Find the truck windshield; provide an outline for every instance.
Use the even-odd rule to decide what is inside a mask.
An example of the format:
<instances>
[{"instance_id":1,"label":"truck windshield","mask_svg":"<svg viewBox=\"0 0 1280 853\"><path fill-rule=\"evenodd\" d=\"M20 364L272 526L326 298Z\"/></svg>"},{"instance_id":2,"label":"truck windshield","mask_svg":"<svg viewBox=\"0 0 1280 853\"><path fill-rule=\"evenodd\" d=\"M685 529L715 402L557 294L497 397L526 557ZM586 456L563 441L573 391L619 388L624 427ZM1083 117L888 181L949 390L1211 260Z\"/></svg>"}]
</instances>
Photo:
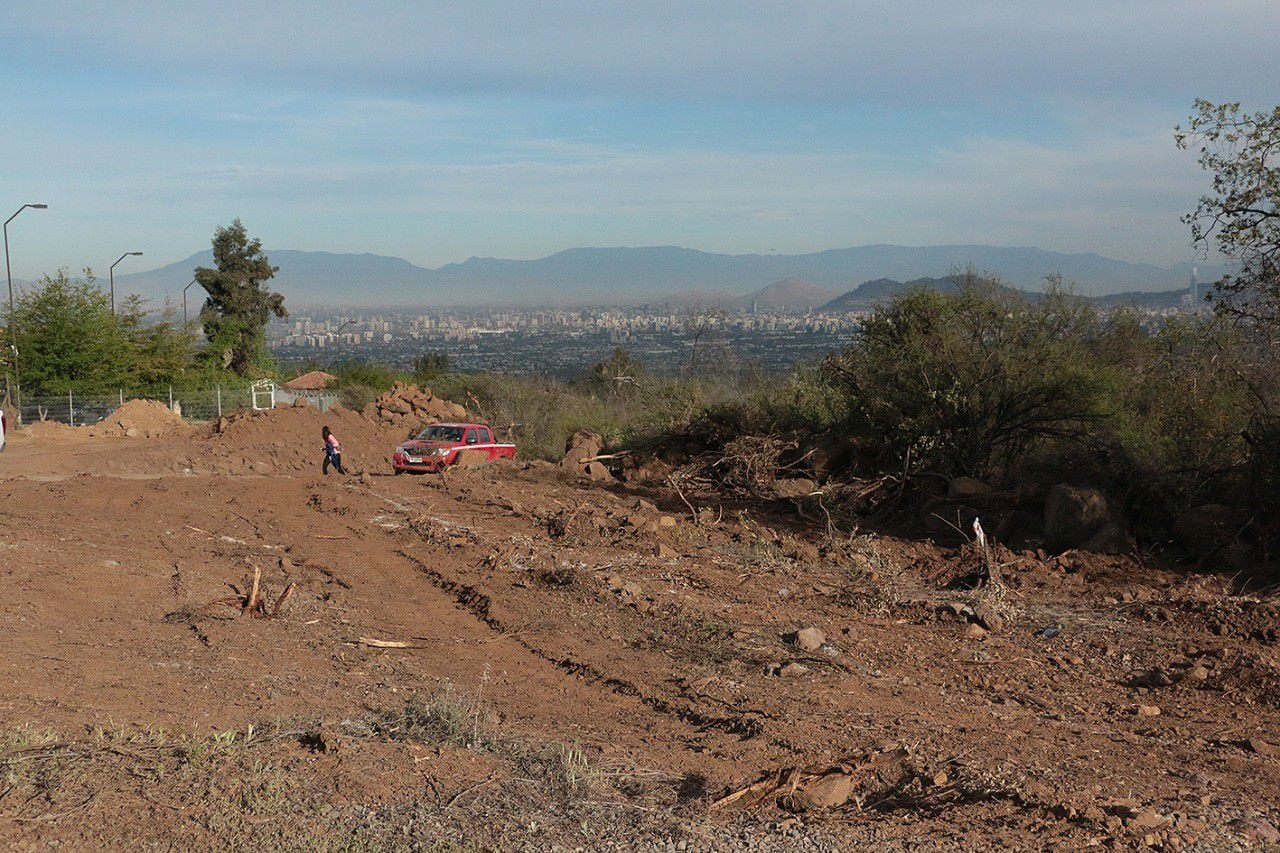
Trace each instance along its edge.
<instances>
[{"instance_id":1,"label":"truck windshield","mask_svg":"<svg viewBox=\"0 0 1280 853\"><path fill-rule=\"evenodd\" d=\"M417 435L417 439L429 441L451 441L456 442L462 440L463 432L463 427L451 426L432 425L425 428Z\"/></svg>"}]
</instances>

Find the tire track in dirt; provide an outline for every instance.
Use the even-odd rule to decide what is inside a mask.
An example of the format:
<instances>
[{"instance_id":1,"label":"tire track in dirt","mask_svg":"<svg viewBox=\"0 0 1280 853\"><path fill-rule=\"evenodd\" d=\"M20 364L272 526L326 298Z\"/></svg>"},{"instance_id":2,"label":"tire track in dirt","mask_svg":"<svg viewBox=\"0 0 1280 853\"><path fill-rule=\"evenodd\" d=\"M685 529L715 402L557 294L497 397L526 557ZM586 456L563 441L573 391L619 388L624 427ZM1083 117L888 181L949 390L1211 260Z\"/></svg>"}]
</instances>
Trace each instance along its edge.
<instances>
[{"instance_id":1,"label":"tire track in dirt","mask_svg":"<svg viewBox=\"0 0 1280 853\"><path fill-rule=\"evenodd\" d=\"M457 579L448 577L402 549L396 549L396 553L407 561L436 588L453 598L458 607L466 611L494 632L513 640L524 649L568 674L592 685L599 684L617 695L635 699L655 712L677 720L700 731L714 729L747 740L762 734L764 724L756 717L747 715L723 716L712 715L691 707L681 707L660 696L646 692L634 683L602 671L590 663L570 657L560 657L549 653L518 635L518 627L498 617L491 597L475 587Z\"/></svg>"}]
</instances>

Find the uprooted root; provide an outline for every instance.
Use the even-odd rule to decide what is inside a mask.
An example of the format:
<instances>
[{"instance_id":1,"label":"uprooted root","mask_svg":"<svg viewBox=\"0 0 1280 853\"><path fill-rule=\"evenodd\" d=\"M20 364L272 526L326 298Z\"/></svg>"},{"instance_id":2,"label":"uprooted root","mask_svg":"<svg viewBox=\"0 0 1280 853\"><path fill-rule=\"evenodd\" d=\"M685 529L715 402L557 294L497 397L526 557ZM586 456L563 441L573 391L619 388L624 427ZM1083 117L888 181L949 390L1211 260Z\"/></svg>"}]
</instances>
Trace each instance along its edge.
<instances>
[{"instance_id":1,"label":"uprooted root","mask_svg":"<svg viewBox=\"0 0 1280 853\"><path fill-rule=\"evenodd\" d=\"M296 582L290 581L269 609L261 582L261 567L254 566L253 577L247 594L221 598L207 603L200 609L206 611L212 607L225 606L237 609L243 613L259 618L276 618L284 612L297 587Z\"/></svg>"}]
</instances>

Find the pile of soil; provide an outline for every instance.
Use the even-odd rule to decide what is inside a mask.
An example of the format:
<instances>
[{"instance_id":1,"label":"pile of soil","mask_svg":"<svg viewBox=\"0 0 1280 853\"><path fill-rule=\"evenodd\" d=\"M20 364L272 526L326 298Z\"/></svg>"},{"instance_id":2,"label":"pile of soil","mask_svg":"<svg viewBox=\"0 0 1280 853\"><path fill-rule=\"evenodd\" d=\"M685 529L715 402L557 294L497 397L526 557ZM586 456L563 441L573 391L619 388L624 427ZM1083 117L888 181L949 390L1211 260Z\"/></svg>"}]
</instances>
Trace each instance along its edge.
<instances>
[{"instance_id":1,"label":"pile of soil","mask_svg":"<svg viewBox=\"0 0 1280 853\"><path fill-rule=\"evenodd\" d=\"M15 430L13 435L39 439L71 438L81 434L78 429L67 424L55 421L35 421L25 426L20 430Z\"/></svg>"},{"instance_id":2,"label":"pile of soil","mask_svg":"<svg viewBox=\"0 0 1280 853\"><path fill-rule=\"evenodd\" d=\"M384 424L402 427L412 424L465 420L468 416L466 409L460 405L434 396L430 388L420 388L415 385L398 382L388 392L367 405L362 412L366 417Z\"/></svg>"},{"instance_id":3,"label":"pile of soil","mask_svg":"<svg viewBox=\"0 0 1280 853\"><path fill-rule=\"evenodd\" d=\"M109 414L98 424L91 428L92 434L131 438L135 437L152 438L188 429L188 425L183 421L181 417L160 401L133 399L126 402Z\"/></svg>"},{"instance_id":4,"label":"pile of soil","mask_svg":"<svg viewBox=\"0 0 1280 853\"><path fill-rule=\"evenodd\" d=\"M209 469L219 473L254 473L265 474L298 471L318 470L323 457L322 427L329 426L342 445L344 467L351 471L389 469L391 453L397 441L405 437L400 430L375 423L356 412L336 406L323 413L312 406L292 406L259 411L244 411L219 419L199 441L201 449L190 465L194 471Z\"/></svg>"}]
</instances>

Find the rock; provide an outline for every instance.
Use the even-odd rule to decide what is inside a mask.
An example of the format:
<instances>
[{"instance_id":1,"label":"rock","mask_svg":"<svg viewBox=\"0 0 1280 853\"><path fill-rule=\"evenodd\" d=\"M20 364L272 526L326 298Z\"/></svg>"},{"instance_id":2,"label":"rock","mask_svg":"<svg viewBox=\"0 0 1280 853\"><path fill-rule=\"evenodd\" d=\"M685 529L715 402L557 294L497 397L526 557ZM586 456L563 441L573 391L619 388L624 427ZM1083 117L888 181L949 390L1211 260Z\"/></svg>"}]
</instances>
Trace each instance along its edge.
<instances>
[{"instance_id":1,"label":"rock","mask_svg":"<svg viewBox=\"0 0 1280 853\"><path fill-rule=\"evenodd\" d=\"M1245 747L1256 754L1271 757L1280 756L1280 747L1256 738L1251 738L1244 741Z\"/></svg>"},{"instance_id":2,"label":"rock","mask_svg":"<svg viewBox=\"0 0 1280 853\"><path fill-rule=\"evenodd\" d=\"M1186 510L1178 516L1174 529L1177 541L1194 554L1206 556L1235 541L1242 523L1239 511L1225 504L1204 504Z\"/></svg>"},{"instance_id":3,"label":"rock","mask_svg":"<svg viewBox=\"0 0 1280 853\"><path fill-rule=\"evenodd\" d=\"M1209 673L1205 666L1197 665L1184 672L1180 680L1193 683L1200 682L1207 680Z\"/></svg>"},{"instance_id":4,"label":"rock","mask_svg":"<svg viewBox=\"0 0 1280 853\"><path fill-rule=\"evenodd\" d=\"M793 795L792 804L799 810L803 811L838 807L845 804L852 796L855 790L854 781L852 777L843 773L833 773L807 784Z\"/></svg>"},{"instance_id":5,"label":"rock","mask_svg":"<svg viewBox=\"0 0 1280 853\"><path fill-rule=\"evenodd\" d=\"M783 677L797 677L802 676L810 672L810 668L797 662L791 662L782 666L778 671L778 676Z\"/></svg>"},{"instance_id":6,"label":"rock","mask_svg":"<svg viewBox=\"0 0 1280 853\"><path fill-rule=\"evenodd\" d=\"M795 632L791 638L792 644L804 651L814 652L820 650L826 640L824 632L815 627L806 627Z\"/></svg>"},{"instance_id":7,"label":"rock","mask_svg":"<svg viewBox=\"0 0 1280 853\"><path fill-rule=\"evenodd\" d=\"M1233 543L1222 548L1212 555L1212 561L1216 564L1214 568L1230 572L1237 573L1251 569L1256 565L1257 561L1251 548L1243 543Z\"/></svg>"},{"instance_id":8,"label":"rock","mask_svg":"<svg viewBox=\"0 0 1280 853\"><path fill-rule=\"evenodd\" d=\"M809 478L781 478L776 480L773 485L775 495L779 498L786 499L802 498L812 493L816 488L816 483Z\"/></svg>"},{"instance_id":9,"label":"rock","mask_svg":"<svg viewBox=\"0 0 1280 853\"><path fill-rule=\"evenodd\" d=\"M974 639L980 639L984 637L988 634L988 631L980 625L976 623L969 623L966 627L964 634L966 637Z\"/></svg>"},{"instance_id":10,"label":"rock","mask_svg":"<svg viewBox=\"0 0 1280 853\"><path fill-rule=\"evenodd\" d=\"M962 501L989 495L993 490L989 485L973 477L955 477L949 483L947 489L947 498L951 500Z\"/></svg>"},{"instance_id":11,"label":"rock","mask_svg":"<svg viewBox=\"0 0 1280 853\"><path fill-rule=\"evenodd\" d=\"M675 518L665 514L658 519L658 526L665 528L672 528L676 526L677 522Z\"/></svg>"},{"instance_id":12,"label":"rock","mask_svg":"<svg viewBox=\"0 0 1280 853\"><path fill-rule=\"evenodd\" d=\"M1110 503L1104 494L1095 489L1059 484L1050 490L1045 503L1045 530L1050 546L1058 550L1078 548L1090 540L1106 526L1116 522Z\"/></svg>"},{"instance_id":13,"label":"rock","mask_svg":"<svg viewBox=\"0 0 1280 853\"><path fill-rule=\"evenodd\" d=\"M1259 817L1250 817L1233 820L1228 825L1234 832L1257 844L1265 845L1280 844L1280 832L1266 819Z\"/></svg>"},{"instance_id":14,"label":"rock","mask_svg":"<svg viewBox=\"0 0 1280 853\"><path fill-rule=\"evenodd\" d=\"M1132 553L1135 547L1132 538L1118 525L1114 523L1107 523L1083 544L1079 546L1079 550L1102 554L1125 554Z\"/></svg>"},{"instance_id":15,"label":"rock","mask_svg":"<svg viewBox=\"0 0 1280 853\"><path fill-rule=\"evenodd\" d=\"M604 443L602 438L599 434L589 430L579 430L569 437L561 464L567 467L586 464L587 460L599 455L603 448Z\"/></svg>"},{"instance_id":16,"label":"rock","mask_svg":"<svg viewBox=\"0 0 1280 853\"><path fill-rule=\"evenodd\" d=\"M997 633L1002 629L1004 624L1003 619L995 609L988 602L977 602L972 608L974 618L979 624L990 632Z\"/></svg>"},{"instance_id":17,"label":"rock","mask_svg":"<svg viewBox=\"0 0 1280 853\"><path fill-rule=\"evenodd\" d=\"M674 559L679 555L666 544L660 543L655 547L655 556L661 559Z\"/></svg>"},{"instance_id":18,"label":"rock","mask_svg":"<svg viewBox=\"0 0 1280 853\"><path fill-rule=\"evenodd\" d=\"M1170 820L1153 810L1147 809L1139 812L1127 821L1127 827L1134 829L1153 829L1161 827L1167 824Z\"/></svg>"},{"instance_id":19,"label":"rock","mask_svg":"<svg viewBox=\"0 0 1280 853\"><path fill-rule=\"evenodd\" d=\"M481 450L462 450L456 455L454 465L455 467L464 469L480 467L489 464L490 459L487 451Z\"/></svg>"},{"instance_id":20,"label":"rock","mask_svg":"<svg viewBox=\"0 0 1280 853\"><path fill-rule=\"evenodd\" d=\"M1135 712L1137 716L1144 717L1152 717L1161 715L1161 710L1158 706L1150 705L1138 705Z\"/></svg>"},{"instance_id":21,"label":"rock","mask_svg":"<svg viewBox=\"0 0 1280 853\"><path fill-rule=\"evenodd\" d=\"M585 467L584 472L591 480L599 482L610 481L614 479L612 474L607 467L597 461L589 462Z\"/></svg>"},{"instance_id":22,"label":"rock","mask_svg":"<svg viewBox=\"0 0 1280 853\"><path fill-rule=\"evenodd\" d=\"M1162 669L1156 668L1143 673L1133 680L1134 685L1139 687L1154 688L1160 688L1169 686L1173 683L1173 679Z\"/></svg>"}]
</instances>

